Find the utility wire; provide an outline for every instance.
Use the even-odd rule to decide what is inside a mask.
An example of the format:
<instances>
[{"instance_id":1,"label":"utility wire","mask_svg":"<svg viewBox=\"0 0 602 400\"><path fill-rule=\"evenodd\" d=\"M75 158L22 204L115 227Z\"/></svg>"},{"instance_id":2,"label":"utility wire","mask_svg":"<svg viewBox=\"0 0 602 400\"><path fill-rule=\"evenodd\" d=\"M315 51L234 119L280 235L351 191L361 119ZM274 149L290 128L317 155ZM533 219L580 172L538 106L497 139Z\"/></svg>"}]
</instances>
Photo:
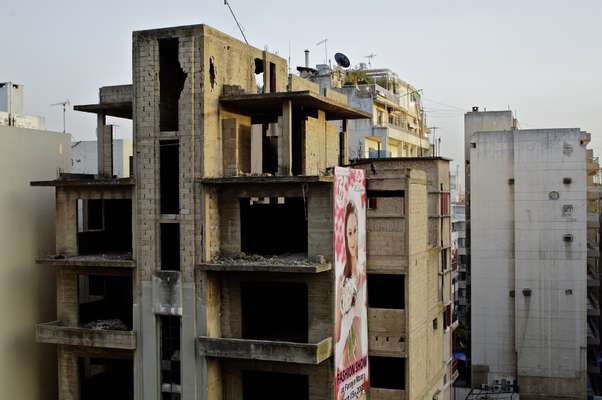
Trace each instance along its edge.
<instances>
[{"instance_id":1,"label":"utility wire","mask_svg":"<svg viewBox=\"0 0 602 400\"><path fill-rule=\"evenodd\" d=\"M243 29L238 20L235 14L228 1L229 0L224 0L224 5L226 5L229 9L240 31L247 45L249 45L249 43L244 33Z\"/></svg>"}]
</instances>

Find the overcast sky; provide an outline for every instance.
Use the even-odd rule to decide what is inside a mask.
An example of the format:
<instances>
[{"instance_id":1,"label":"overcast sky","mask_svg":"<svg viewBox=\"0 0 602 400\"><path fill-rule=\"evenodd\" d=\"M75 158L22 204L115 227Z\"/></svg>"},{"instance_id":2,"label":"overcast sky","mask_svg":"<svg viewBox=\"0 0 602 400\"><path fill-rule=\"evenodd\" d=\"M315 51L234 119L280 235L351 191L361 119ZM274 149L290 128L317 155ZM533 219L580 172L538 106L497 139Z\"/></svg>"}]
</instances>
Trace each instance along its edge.
<instances>
[{"instance_id":1,"label":"overcast sky","mask_svg":"<svg viewBox=\"0 0 602 400\"><path fill-rule=\"evenodd\" d=\"M230 0L251 44L260 48L267 46L287 59L290 45L293 70L303 63L303 49L310 48L312 64L324 61L324 47L315 44L327 37L329 58L337 51L346 53L354 64L366 61L365 55L374 54L373 67L388 67L422 91L429 126L438 126L437 134L442 137L442 155L462 160L463 113L475 105L492 110L509 108L515 112L522 128L579 127L592 133L592 144L597 151L600 147L602 86L602 0L509 0L505 1L471 0L370 1L308 0L300 1ZM69 99L73 105L98 102L98 87L106 85L131 83L131 32L135 30L201 23L205 23L236 37L242 38L223 0L144 0L105 0L101 1L71 0L4 0L0 9L0 81L10 81L25 85L25 107L28 114L45 116L48 129L62 131L62 110L49 104ZM67 129L75 140L95 139L95 119L93 115L69 111L67 118ZM130 121L114 120L119 125L117 137L131 137Z\"/></svg>"}]
</instances>

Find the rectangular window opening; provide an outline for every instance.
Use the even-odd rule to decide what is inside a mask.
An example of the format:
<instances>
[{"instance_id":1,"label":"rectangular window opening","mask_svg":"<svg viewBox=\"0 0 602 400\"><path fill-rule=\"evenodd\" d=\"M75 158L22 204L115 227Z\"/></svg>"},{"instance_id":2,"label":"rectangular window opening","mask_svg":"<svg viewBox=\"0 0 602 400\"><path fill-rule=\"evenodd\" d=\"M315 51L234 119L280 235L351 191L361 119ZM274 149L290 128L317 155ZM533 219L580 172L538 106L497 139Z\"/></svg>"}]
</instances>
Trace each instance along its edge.
<instances>
[{"instance_id":1,"label":"rectangular window opening","mask_svg":"<svg viewBox=\"0 0 602 400\"><path fill-rule=\"evenodd\" d=\"M180 195L179 186L179 140L167 140L160 142L160 210L161 214L179 214L180 208L179 199Z\"/></svg>"},{"instance_id":2,"label":"rectangular window opening","mask_svg":"<svg viewBox=\"0 0 602 400\"><path fill-rule=\"evenodd\" d=\"M306 343L308 339L308 289L306 283L288 282L241 282L241 310L242 338L247 339L288 341L302 343Z\"/></svg>"},{"instance_id":3,"label":"rectangular window opening","mask_svg":"<svg viewBox=\"0 0 602 400\"><path fill-rule=\"evenodd\" d=\"M309 400L309 377L306 375L282 373L258 371L242 371L243 400L280 400L284 399L291 400Z\"/></svg>"},{"instance_id":4,"label":"rectangular window opening","mask_svg":"<svg viewBox=\"0 0 602 400\"><path fill-rule=\"evenodd\" d=\"M171 316L160 316L159 321L161 337L160 342L161 368L161 400L181 400L181 366L180 361L181 327L181 321L179 317Z\"/></svg>"},{"instance_id":5,"label":"rectangular window opening","mask_svg":"<svg viewBox=\"0 0 602 400\"><path fill-rule=\"evenodd\" d=\"M270 91L271 93L275 93L277 91L276 86L276 65L270 61L269 65L270 71L269 75L270 81Z\"/></svg>"},{"instance_id":6,"label":"rectangular window opening","mask_svg":"<svg viewBox=\"0 0 602 400\"><path fill-rule=\"evenodd\" d=\"M160 239L161 263L160 270L180 271L180 225L177 223L162 223L160 226Z\"/></svg>"},{"instance_id":7,"label":"rectangular window opening","mask_svg":"<svg viewBox=\"0 0 602 400\"><path fill-rule=\"evenodd\" d=\"M306 205L303 197L285 197L283 204L275 197L269 199L269 203L254 203L249 197L240 199L240 211L241 251L247 254L274 255L307 253L308 245L307 239L308 233L308 228L306 214Z\"/></svg>"},{"instance_id":8,"label":"rectangular window opening","mask_svg":"<svg viewBox=\"0 0 602 400\"><path fill-rule=\"evenodd\" d=\"M81 399L86 400L100 400L109 399L134 400L134 381L133 360L101 358L78 358L80 381L80 387Z\"/></svg>"},{"instance_id":9,"label":"rectangular window opening","mask_svg":"<svg viewBox=\"0 0 602 400\"><path fill-rule=\"evenodd\" d=\"M370 387L388 389L405 390L405 358L384 357L370 356L369 361Z\"/></svg>"},{"instance_id":10,"label":"rectangular window opening","mask_svg":"<svg viewBox=\"0 0 602 400\"><path fill-rule=\"evenodd\" d=\"M116 330L132 330L133 318L133 297L132 278L128 276L88 275L78 275L78 308L80 325L86 328L93 329Z\"/></svg>"},{"instance_id":11,"label":"rectangular window opening","mask_svg":"<svg viewBox=\"0 0 602 400\"><path fill-rule=\"evenodd\" d=\"M182 69L179 60L179 40L176 38L158 39L159 49L159 57L160 105L160 131L178 131L179 127L179 98L184 85L186 74Z\"/></svg>"},{"instance_id":12,"label":"rectangular window opening","mask_svg":"<svg viewBox=\"0 0 602 400\"><path fill-rule=\"evenodd\" d=\"M77 223L77 242L79 255L118 255L131 256L132 248L132 201L128 199L76 199Z\"/></svg>"},{"instance_id":13,"label":"rectangular window opening","mask_svg":"<svg viewBox=\"0 0 602 400\"><path fill-rule=\"evenodd\" d=\"M367 284L368 288L368 306L372 308L397 309L405 309L405 275L381 274L368 274Z\"/></svg>"}]
</instances>

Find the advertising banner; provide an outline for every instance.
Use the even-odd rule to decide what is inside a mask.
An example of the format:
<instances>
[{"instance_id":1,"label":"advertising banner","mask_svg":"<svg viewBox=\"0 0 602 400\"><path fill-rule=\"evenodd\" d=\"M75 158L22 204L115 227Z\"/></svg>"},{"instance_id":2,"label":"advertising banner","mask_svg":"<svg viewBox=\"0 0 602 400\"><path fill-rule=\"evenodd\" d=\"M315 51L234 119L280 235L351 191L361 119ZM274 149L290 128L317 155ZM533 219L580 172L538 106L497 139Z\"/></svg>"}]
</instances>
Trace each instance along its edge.
<instances>
[{"instance_id":1,"label":"advertising banner","mask_svg":"<svg viewBox=\"0 0 602 400\"><path fill-rule=\"evenodd\" d=\"M334 179L334 218L335 272L335 348L334 352L335 372L335 400L367 400L369 379L368 372L367 288L366 275L366 190L365 175L363 170L336 167Z\"/></svg>"}]
</instances>

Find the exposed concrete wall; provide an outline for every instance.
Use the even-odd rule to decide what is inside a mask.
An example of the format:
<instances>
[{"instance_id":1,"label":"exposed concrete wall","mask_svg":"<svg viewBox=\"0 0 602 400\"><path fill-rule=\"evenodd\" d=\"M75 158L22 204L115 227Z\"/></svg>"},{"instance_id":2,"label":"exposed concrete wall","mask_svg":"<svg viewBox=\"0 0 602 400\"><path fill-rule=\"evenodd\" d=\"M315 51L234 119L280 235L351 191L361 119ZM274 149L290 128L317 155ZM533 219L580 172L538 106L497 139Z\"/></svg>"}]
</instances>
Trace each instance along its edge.
<instances>
[{"instance_id":1,"label":"exposed concrete wall","mask_svg":"<svg viewBox=\"0 0 602 400\"><path fill-rule=\"evenodd\" d=\"M55 347L35 344L33 327L35 323L53 320L55 316L56 295L53 271L46 267L35 264L35 257L54 252L54 220L55 214L53 189L29 187L31 180L54 179L58 169L68 173L70 166L70 136L52 132L0 126L0 179L2 186L0 197L0 251L3 257L0 272L0 313L4 321L0 326L0 386L2 390L2 397L29 400L56 398L57 376Z\"/></svg>"},{"instance_id":2,"label":"exposed concrete wall","mask_svg":"<svg viewBox=\"0 0 602 400\"><path fill-rule=\"evenodd\" d=\"M584 398L586 387L586 199L585 146L580 143L585 134L577 129L551 129L475 133L472 137L475 147L471 147L472 224L471 228L472 254L472 358L478 380L491 382L500 378L517 378L522 398ZM564 205L572 206L571 214L563 214ZM569 185L563 183L564 177L572 178ZM571 242L564 239L566 234L571 235Z\"/></svg>"}]
</instances>

